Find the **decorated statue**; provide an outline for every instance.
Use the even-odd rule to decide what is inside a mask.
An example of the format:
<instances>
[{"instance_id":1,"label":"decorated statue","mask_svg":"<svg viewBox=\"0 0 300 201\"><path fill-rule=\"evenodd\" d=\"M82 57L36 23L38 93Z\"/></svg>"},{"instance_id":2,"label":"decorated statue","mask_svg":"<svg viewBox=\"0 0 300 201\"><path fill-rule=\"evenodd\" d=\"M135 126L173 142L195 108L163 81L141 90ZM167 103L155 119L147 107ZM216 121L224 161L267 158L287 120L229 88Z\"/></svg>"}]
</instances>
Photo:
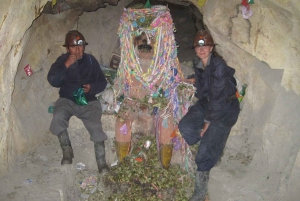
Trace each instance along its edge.
<instances>
[{"instance_id":1,"label":"decorated statue","mask_svg":"<svg viewBox=\"0 0 300 201\"><path fill-rule=\"evenodd\" d=\"M117 74L117 78L114 87L115 99L114 104L117 117L116 128L116 143L118 159L120 162L128 154L130 150L132 126L135 120L139 118L150 119L154 125L153 133L147 134L155 134L157 142L157 148L162 166L167 169L169 167L174 143L178 135L177 125L179 121L186 112L191 103L195 91L193 85L183 82L183 76L177 56L177 47L174 35L175 28L168 8L164 6L151 6L148 8L131 8L125 9L121 18L118 32L120 40L121 60Z\"/></svg>"}]
</instances>

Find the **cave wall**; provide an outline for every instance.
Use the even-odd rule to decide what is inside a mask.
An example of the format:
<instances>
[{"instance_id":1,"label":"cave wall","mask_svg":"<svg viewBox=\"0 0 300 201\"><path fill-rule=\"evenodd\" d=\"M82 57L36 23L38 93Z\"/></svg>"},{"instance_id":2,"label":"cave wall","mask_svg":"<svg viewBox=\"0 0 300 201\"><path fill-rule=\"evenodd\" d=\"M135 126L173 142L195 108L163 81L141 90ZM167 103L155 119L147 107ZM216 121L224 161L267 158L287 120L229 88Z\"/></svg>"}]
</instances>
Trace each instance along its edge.
<instances>
[{"instance_id":1,"label":"cave wall","mask_svg":"<svg viewBox=\"0 0 300 201\"><path fill-rule=\"evenodd\" d=\"M2 112L0 118L0 127L1 131L0 140L0 174L7 172L11 163L19 156L32 150L44 140L47 140L50 134L49 127L52 116L47 112L48 108L58 98L58 90L50 86L46 79L48 71L51 65L57 57L66 51L63 46L65 34L72 29L77 29L82 32L89 44L86 48L86 53L92 53L100 63L108 64L112 51L115 50L118 38L117 31L119 24L119 20L124 8L131 1L125 0L116 6L106 5L94 12L89 12L85 13L81 10L68 9L55 15L42 13L44 6L48 1L28 1L21 12L18 6L18 1L6 1L0 9L6 14L1 16L0 39L1 55L0 53L1 74L2 78L0 83L3 96L1 104ZM26 76L24 68L29 63L34 73L30 76ZM90 31L92 26L95 31ZM74 1L75 4L80 1ZM19 9L17 13L15 9Z\"/></svg>"},{"instance_id":2,"label":"cave wall","mask_svg":"<svg viewBox=\"0 0 300 201\"><path fill-rule=\"evenodd\" d=\"M300 148L299 123L300 86L299 71L300 57L299 52L300 38L298 37L300 16L299 12L300 6L299 1L256 1L250 7L254 14L248 19L244 19L241 13L240 1L235 0L222 5L214 1L207 1L203 9L204 22L215 38L218 52L224 57L228 64L236 69L236 75L240 82L248 84L246 96L242 103L242 108L238 122L232 130L220 167L213 169L212 178L219 187L222 193L214 193L211 200L297 200L299 185L300 165L299 146Z\"/></svg>"},{"instance_id":3,"label":"cave wall","mask_svg":"<svg viewBox=\"0 0 300 201\"><path fill-rule=\"evenodd\" d=\"M21 58L29 36L30 36L28 30L32 23L41 13L46 2L46 0L30 0L20 6L20 2L15 0L5 0L1 1L0 14L0 56L0 89L2 95L0 121L0 162L0 173L7 171L9 165L12 159L7 155L13 155L15 150L10 150L11 144L14 143L9 136L11 136L12 132L10 124L12 120L9 118L11 109L11 99L14 88L14 81L18 65Z\"/></svg>"},{"instance_id":4,"label":"cave wall","mask_svg":"<svg viewBox=\"0 0 300 201\"><path fill-rule=\"evenodd\" d=\"M296 36L299 31L300 17L299 18L300 3L295 0L256 1L251 7L254 13L248 20L244 19L241 14L240 0L229 1L221 5L215 0L208 0L204 7L199 7L197 1L190 0L203 14L204 22L216 40L218 52L223 56L229 65L236 69L236 75L240 82L248 84L247 93L241 105L242 110L238 121L232 130L220 165L212 170L209 189L211 200L281 200L297 200L299 186L300 164L299 148L300 144L299 130L300 80L299 66L300 62L299 49L300 38ZM46 2L41 0L37 1L30 0L23 6L19 8L19 2L5 0L0 10L3 14L0 18L0 63L1 67L0 74L2 78L0 82L2 98L1 104L2 112L0 116L0 175L8 170L10 164L16 157L28 152L51 134L48 129L52 115L47 113L48 106L57 99L57 89L52 88L46 80L46 76L52 62L66 50L62 46L65 33L71 29L79 29L84 35L89 44L86 48L86 53L92 53L102 64L107 64L111 53L116 48L118 21L123 9L130 1L121 0L117 6L108 6L104 9L100 9L94 12L83 12L79 10L68 10L55 15L45 14L40 15ZM34 71L33 76L27 77L23 69L29 63Z\"/></svg>"},{"instance_id":5,"label":"cave wall","mask_svg":"<svg viewBox=\"0 0 300 201\"><path fill-rule=\"evenodd\" d=\"M60 55L65 52L65 48L62 46L64 39L63 33L67 33L73 27L82 11L69 10L57 15L52 15L42 14L35 21L29 30L29 34L26 47L24 49L14 80L14 90L12 96L9 119L10 123L9 127L10 131L8 138L11 143L8 149L11 154L10 158L24 154L38 145L50 135L49 128L52 115L48 113L47 109L58 97L58 89L49 86L47 79L47 74L51 65L56 59ZM29 64L33 72L32 76L27 76L23 68L27 65Z\"/></svg>"}]
</instances>

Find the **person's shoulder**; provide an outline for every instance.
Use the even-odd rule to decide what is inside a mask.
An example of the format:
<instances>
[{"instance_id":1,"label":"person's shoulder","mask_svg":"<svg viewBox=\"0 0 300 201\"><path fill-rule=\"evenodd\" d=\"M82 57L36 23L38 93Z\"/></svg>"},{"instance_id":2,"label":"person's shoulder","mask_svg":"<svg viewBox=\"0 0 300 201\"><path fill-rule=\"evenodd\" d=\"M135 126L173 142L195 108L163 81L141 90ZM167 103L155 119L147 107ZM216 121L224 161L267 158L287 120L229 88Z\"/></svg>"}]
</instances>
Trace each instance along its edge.
<instances>
[{"instance_id":1,"label":"person's shoulder","mask_svg":"<svg viewBox=\"0 0 300 201\"><path fill-rule=\"evenodd\" d=\"M68 51L67 53L63 53L59 56L58 57L58 58L63 57L67 57L69 55Z\"/></svg>"},{"instance_id":2,"label":"person's shoulder","mask_svg":"<svg viewBox=\"0 0 300 201\"><path fill-rule=\"evenodd\" d=\"M210 62L212 67L211 68L212 71L216 76L221 77L222 77L224 73L228 71L228 69L229 69L227 64L226 63L226 62L222 57L217 55L213 55Z\"/></svg>"},{"instance_id":3,"label":"person's shoulder","mask_svg":"<svg viewBox=\"0 0 300 201\"><path fill-rule=\"evenodd\" d=\"M96 60L97 62L97 60L93 55L88 53L84 53L84 56L89 59Z\"/></svg>"},{"instance_id":4,"label":"person's shoulder","mask_svg":"<svg viewBox=\"0 0 300 201\"><path fill-rule=\"evenodd\" d=\"M93 65L99 65L99 62L98 61L92 54L84 53L83 57L85 62L91 63Z\"/></svg>"},{"instance_id":5,"label":"person's shoulder","mask_svg":"<svg viewBox=\"0 0 300 201\"><path fill-rule=\"evenodd\" d=\"M96 58L91 54L89 53L84 53L85 56Z\"/></svg>"},{"instance_id":6,"label":"person's shoulder","mask_svg":"<svg viewBox=\"0 0 300 201\"><path fill-rule=\"evenodd\" d=\"M61 55L57 57L56 62L65 61L67 59L68 55L68 53L62 53Z\"/></svg>"},{"instance_id":7,"label":"person's shoulder","mask_svg":"<svg viewBox=\"0 0 300 201\"><path fill-rule=\"evenodd\" d=\"M220 56L216 55L212 55L212 57L211 62L215 65L220 66L218 65L223 66L227 66L226 61Z\"/></svg>"}]
</instances>

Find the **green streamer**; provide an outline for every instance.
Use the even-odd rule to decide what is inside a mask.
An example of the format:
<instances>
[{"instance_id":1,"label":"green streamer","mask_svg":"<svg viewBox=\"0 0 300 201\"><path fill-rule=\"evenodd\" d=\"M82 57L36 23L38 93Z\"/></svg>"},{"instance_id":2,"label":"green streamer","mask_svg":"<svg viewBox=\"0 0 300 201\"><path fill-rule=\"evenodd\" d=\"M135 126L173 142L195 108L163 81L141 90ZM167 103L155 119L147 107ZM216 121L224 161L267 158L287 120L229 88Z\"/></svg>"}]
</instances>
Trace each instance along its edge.
<instances>
[{"instance_id":1,"label":"green streamer","mask_svg":"<svg viewBox=\"0 0 300 201\"><path fill-rule=\"evenodd\" d=\"M151 8L150 0L147 0L147 1L144 7L147 8Z\"/></svg>"}]
</instances>

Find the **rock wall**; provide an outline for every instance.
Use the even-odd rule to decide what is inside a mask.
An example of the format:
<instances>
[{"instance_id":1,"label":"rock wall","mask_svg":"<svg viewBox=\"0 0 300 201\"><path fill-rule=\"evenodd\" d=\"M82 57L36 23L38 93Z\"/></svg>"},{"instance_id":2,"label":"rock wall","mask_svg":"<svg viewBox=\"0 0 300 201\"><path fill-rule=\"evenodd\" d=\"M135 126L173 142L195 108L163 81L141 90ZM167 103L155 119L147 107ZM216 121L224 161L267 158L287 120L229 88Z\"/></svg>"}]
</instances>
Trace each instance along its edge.
<instances>
[{"instance_id":1,"label":"rock wall","mask_svg":"<svg viewBox=\"0 0 300 201\"><path fill-rule=\"evenodd\" d=\"M218 51L232 67L236 68L236 75L240 82L248 84L246 96L242 103L242 110L238 122L232 131L220 166L213 169L212 174L213 184L218 186L221 192L215 192L215 185L210 196L212 200L297 200L299 185L300 165L299 146L300 148L299 123L300 86L299 67L300 61L299 48L300 40L298 36L300 20L299 12L300 6L299 1L257 1L249 6L254 14L248 19L244 19L241 12L240 0L232 1L222 4L209 0L203 8L204 22L216 40Z\"/></svg>"},{"instance_id":2,"label":"rock wall","mask_svg":"<svg viewBox=\"0 0 300 201\"><path fill-rule=\"evenodd\" d=\"M199 7L197 0L191 0L203 14L205 23L216 41L218 52L224 57L228 64L236 69L236 75L240 82L248 84L247 93L241 105L242 109L238 122L232 130L220 165L212 169L209 190L211 199L220 201L227 200L297 200L299 195L300 160L299 151L300 146L299 125L300 64L299 45L300 3L296 0L263 0L256 0L251 7L253 14L248 20L244 19L241 14L240 0L227 1L221 4L215 0L207 0L205 7ZM13 1L4 0L0 9L1 13L0 20L0 74L2 78L0 82L2 98L0 120L0 175L8 170L11 163L15 158L31 150L42 141L46 140L51 117L47 112L47 108L57 97L57 89L52 88L47 82L46 76L52 62L66 50L62 46L65 33L71 29L80 29L89 43L85 52L92 53L101 63L108 64L111 52L116 48L118 22L123 9L130 1L126 0L121 0L117 6L108 6L104 9L100 9L94 12L82 13L82 11L69 10L55 15L40 14L47 1L39 0L30 0L20 7L18 1ZM33 76L27 77L23 68L29 63L34 71Z\"/></svg>"},{"instance_id":3,"label":"rock wall","mask_svg":"<svg viewBox=\"0 0 300 201\"><path fill-rule=\"evenodd\" d=\"M5 0L1 2L0 15L0 47L1 51L0 56L0 88L2 96L2 100L0 103L1 110L0 119L0 162L1 160L0 169L0 173L8 170L8 167L11 161L9 155L13 155L14 151L9 149L13 143L14 143L9 136L11 136L12 132L10 124L11 119L9 119L11 107L11 98L14 88L14 80L19 62L23 54L24 49L27 43L28 38L30 35L28 30L32 23L41 13L46 2L46 0L30 0L20 6L20 1L14 0Z\"/></svg>"},{"instance_id":4,"label":"rock wall","mask_svg":"<svg viewBox=\"0 0 300 201\"><path fill-rule=\"evenodd\" d=\"M1 105L2 111L0 115L0 161L0 174L9 170L9 165L13 162L16 157L28 152L38 145L43 140L47 140L45 133L49 134L49 125L51 120L51 116L47 111L48 107L58 98L58 90L49 85L46 78L50 67L57 57L66 51L63 46L65 34L71 29L78 29L84 34L89 44L86 48L86 53L92 53L100 63L108 64L111 54L117 43L117 31L119 24L119 20L124 8L130 1L124 0L117 6L108 6L88 15L82 11L68 10L55 15L47 14L41 14L43 7L48 1L30 1L19 9L19 1L5 1L0 9L4 14L0 19L0 45L1 51L0 56L1 74L2 78L0 82L2 98ZM29 63L33 71L33 75L27 77L24 68ZM90 32L91 27L94 27L97 31Z\"/></svg>"}]
</instances>

